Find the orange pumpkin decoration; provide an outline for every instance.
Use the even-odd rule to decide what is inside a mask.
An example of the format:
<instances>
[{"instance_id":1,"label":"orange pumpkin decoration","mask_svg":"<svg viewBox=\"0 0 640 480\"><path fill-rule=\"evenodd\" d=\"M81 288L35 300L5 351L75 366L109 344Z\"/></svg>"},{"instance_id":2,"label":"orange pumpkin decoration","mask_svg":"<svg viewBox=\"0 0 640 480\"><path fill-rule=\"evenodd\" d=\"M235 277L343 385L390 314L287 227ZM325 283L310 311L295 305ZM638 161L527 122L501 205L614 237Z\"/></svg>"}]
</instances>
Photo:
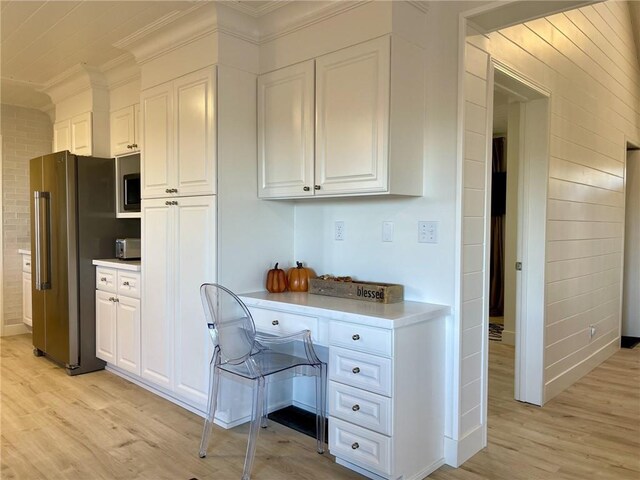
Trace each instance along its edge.
<instances>
[{"instance_id":1,"label":"orange pumpkin decoration","mask_svg":"<svg viewBox=\"0 0 640 480\"><path fill-rule=\"evenodd\" d=\"M287 279L284 270L278 268L278 263L276 263L274 268L269 270L267 274L267 281L266 286L267 290L271 293L280 293L286 291L287 287Z\"/></svg>"},{"instance_id":2,"label":"orange pumpkin decoration","mask_svg":"<svg viewBox=\"0 0 640 480\"><path fill-rule=\"evenodd\" d=\"M314 278L316 275L312 269L303 267L303 264L300 262L296 262L296 267L289 269L288 276L289 290L293 292L308 292L308 282L309 278Z\"/></svg>"}]
</instances>

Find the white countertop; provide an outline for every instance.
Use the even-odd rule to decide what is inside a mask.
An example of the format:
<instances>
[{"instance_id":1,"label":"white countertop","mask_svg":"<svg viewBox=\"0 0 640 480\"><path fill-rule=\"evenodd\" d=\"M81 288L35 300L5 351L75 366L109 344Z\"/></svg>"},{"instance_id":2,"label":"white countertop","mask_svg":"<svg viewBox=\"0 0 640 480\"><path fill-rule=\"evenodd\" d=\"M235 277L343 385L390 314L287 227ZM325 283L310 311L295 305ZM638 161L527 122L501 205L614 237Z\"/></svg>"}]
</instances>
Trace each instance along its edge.
<instances>
[{"instance_id":1,"label":"white countertop","mask_svg":"<svg viewBox=\"0 0 640 480\"><path fill-rule=\"evenodd\" d=\"M240 295L240 297L247 306L281 310L296 313L329 317L333 319L390 329L398 328L448 315L450 311L450 306L408 301L390 304L385 304L296 292L273 293L263 292L255 292Z\"/></svg>"},{"instance_id":2,"label":"white countertop","mask_svg":"<svg viewBox=\"0 0 640 480\"><path fill-rule=\"evenodd\" d=\"M26 249L18 249L18 253L20 254L27 255L31 255L31 251Z\"/></svg>"},{"instance_id":3,"label":"white countertop","mask_svg":"<svg viewBox=\"0 0 640 480\"><path fill-rule=\"evenodd\" d=\"M133 271L141 271L141 260L122 260L115 258L112 259L94 259L92 263L94 265L124 270Z\"/></svg>"}]
</instances>

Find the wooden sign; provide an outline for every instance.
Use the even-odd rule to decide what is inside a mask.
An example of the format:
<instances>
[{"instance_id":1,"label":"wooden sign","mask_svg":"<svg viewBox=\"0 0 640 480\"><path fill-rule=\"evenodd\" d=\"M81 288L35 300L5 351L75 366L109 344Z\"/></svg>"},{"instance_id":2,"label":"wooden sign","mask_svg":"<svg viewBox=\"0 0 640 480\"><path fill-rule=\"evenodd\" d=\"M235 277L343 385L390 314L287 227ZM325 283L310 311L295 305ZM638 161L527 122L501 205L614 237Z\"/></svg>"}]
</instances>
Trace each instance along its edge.
<instances>
[{"instance_id":1,"label":"wooden sign","mask_svg":"<svg viewBox=\"0 0 640 480\"><path fill-rule=\"evenodd\" d=\"M344 282L314 278L309 280L309 288L308 293L322 295L381 303L395 303L403 301L404 290L402 285L376 282L364 282L358 281Z\"/></svg>"}]
</instances>

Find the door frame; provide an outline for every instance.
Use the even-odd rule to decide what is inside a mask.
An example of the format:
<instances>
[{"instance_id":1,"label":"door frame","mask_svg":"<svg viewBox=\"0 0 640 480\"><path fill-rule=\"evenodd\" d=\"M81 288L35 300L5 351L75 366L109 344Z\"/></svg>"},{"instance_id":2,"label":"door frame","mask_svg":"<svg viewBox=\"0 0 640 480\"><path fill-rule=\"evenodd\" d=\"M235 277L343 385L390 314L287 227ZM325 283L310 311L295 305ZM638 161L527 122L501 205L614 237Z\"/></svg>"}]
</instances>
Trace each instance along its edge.
<instances>
[{"instance_id":1,"label":"door frame","mask_svg":"<svg viewBox=\"0 0 640 480\"><path fill-rule=\"evenodd\" d=\"M544 331L547 202L550 134L550 92L497 59L491 56L487 88L491 97L487 114L488 120L492 125L493 113L493 92L496 87L509 92L520 99L521 106L519 143L518 194L517 258L524 268L517 274L516 295L515 344L514 395L516 400L542 406L544 402ZM491 162L489 157L486 162L485 191L491 193ZM489 282L489 262L490 242L486 242L485 271L487 285ZM488 336L489 322L488 307L484 309L484 332ZM490 230L490 214L485 215L485 229ZM506 264L504 268L516 268ZM488 348L485 352L488 361Z\"/></svg>"}]
</instances>

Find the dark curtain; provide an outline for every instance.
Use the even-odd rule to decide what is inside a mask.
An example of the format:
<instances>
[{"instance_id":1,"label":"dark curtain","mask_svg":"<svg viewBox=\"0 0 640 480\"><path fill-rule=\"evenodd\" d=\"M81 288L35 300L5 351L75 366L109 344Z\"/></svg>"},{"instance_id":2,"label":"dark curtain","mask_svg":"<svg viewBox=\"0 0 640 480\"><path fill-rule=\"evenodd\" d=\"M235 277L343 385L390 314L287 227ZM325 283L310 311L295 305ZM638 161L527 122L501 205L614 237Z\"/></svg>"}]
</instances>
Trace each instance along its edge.
<instances>
[{"instance_id":1,"label":"dark curtain","mask_svg":"<svg viewBox=\"0 0 640 480\"><path fill-rule=\"evenodd\" d=\"M493 138L492 153L492 188L491 197L492 201L491 216L491 241L490 264L490 281L489 304L490 316L502 317L504 313L504 260L506 195L506 169L505 138Z\"/></svg>"}]
</instances>

